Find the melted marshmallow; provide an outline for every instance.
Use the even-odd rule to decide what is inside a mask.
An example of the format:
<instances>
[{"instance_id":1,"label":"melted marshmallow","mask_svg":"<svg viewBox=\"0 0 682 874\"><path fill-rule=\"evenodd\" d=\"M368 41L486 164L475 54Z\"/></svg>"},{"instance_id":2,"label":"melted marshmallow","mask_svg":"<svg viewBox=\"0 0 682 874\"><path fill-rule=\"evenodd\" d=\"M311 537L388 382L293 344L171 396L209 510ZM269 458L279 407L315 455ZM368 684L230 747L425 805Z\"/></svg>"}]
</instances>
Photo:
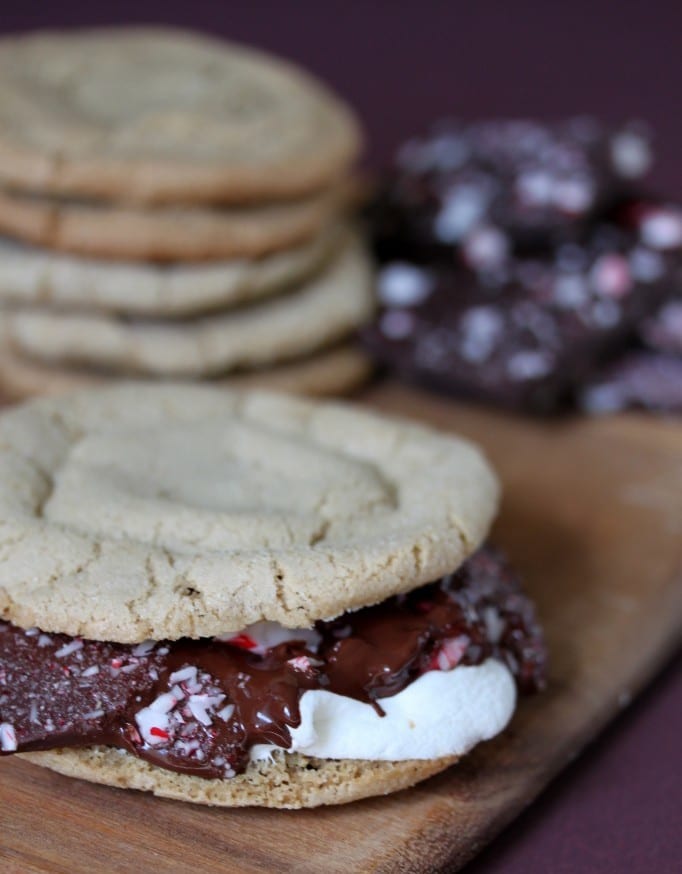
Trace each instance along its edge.
<instances>
[{"instance_id":1,"label":"melted marshmallow","mask_svg":"<svg viewBox=\"0 0 682 874\"><path fill-rule=\"evenodd\" d=\"M489 659L481 665L457 667L449 671L428 671L396 695L378 701L386 715L380 717L371 705L323 690L312 690L304 693L300 702L301 725L291 730L292 744L288 752L297 752L321 758L396 761L412 759L430 759L466 753L479 742L492 738L506 727L513 713L516 699L515 683L509 670L498 660ZM260 743L251 749L251 760L268 759L279 747Z\"/></svg>"}]
</instances>

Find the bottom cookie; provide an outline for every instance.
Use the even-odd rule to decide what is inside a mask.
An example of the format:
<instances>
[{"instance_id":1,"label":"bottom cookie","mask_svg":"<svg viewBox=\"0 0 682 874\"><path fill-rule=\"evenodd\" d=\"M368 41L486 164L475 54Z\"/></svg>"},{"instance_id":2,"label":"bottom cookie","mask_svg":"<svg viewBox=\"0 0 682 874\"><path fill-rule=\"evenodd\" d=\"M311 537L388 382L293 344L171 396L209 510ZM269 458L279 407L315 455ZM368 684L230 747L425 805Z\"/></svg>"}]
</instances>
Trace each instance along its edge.
<instances>
[{"instance_id":1,"label":"bottom cookie","mask_svg":"<svg viewBox=\"0 0 682 874\"><path fill-rule=\"evenodd\" d=\"M352 344L347 344L275 367L233 374L227 377L206 380L207 384L243 389L259 388L320 397L337 395L349 392L364 382L370 375L372 366L367 356ZM40 395L56 395L75 390L109 384L117 379L116 375L108 372L55 366L30 360L6 346L0 352L0 390L8 399L17 400Z\"/></svg>"},{"instance_id":2,"label":"bottom cookie","mask_svg":"<svg viewBox=\"0 0 682 874\"><path fill-rule=\"evenodd\" d=\"M129 788L152 792L156 796L208 805L231 807L242 806L259 806L275 808L298 808L345 803L377 795L383 795L407 788L445 769L458 760L457 756L444 757L433 760L411 760L395 762L352 760L322 760L298 754L275 754L270 762L266 760L251 763L244 773L226 780L210 780L165 770L154 766L125 752L106 747L83 748L21 754L22 758L69 776L120 788Z\"/></svg>"}]
</instances>

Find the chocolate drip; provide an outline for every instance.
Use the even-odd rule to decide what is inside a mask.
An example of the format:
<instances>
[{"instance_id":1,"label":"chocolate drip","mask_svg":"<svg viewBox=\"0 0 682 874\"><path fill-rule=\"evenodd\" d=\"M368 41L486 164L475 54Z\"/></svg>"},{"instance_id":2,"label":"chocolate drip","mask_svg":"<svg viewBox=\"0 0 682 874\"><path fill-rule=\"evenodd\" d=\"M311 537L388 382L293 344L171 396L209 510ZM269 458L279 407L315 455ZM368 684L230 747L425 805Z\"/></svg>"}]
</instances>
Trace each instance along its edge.
<instances>
[{"instance_id":1,"label":"chocolate drip","mask_svg":"<svg viewBox=\"0 0 682 874\"><path fill-rule=\"evenodd\" d=\"M292 745L289 729L300 725L299 699L306 690L323 689L372 704L381 715L380 699L395 695L426 671L480 663L491 655L507 663L523 692L544 686L545 646L531 606L506 564L492 550L481 550L458 573L405 595L315 626L320 639L314 651L310 642L291 640L258 653L246 634L229 640L209 639L127 645L75 639L0 623L0 744L3 753L99 744L119 747L163 767L208 778L231 776L245 769L251 748L256 744Z\"/></svg>"}]
</instances>

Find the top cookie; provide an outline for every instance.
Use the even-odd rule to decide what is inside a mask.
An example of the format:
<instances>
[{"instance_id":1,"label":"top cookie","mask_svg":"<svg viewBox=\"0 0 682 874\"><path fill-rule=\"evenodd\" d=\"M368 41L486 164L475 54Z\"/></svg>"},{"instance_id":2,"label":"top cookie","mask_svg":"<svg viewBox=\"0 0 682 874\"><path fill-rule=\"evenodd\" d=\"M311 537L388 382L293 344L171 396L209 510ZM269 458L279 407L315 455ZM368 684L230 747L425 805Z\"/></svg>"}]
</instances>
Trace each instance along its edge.
<instances>
[{"instance_id":1,"label":"top cookie","mask_svg":"<svg viewBox=\"0 0 682 874\"><path fill-rule=\"evenodd\" d=\"M279 59L218 40L172 30L136 28L64 33L46 33L0 40L0 180L9 185L42 192L152 203L246 202L302 196L323 187L341 174L360 149L359 127L350 109L313 78Z\"/></svg>"},{"instance_id":2,"label":"top cookie","mask_svg":"<svg viewBox=\"0 0 682 874\"><path fill-rule=\"evenodd\" d=\"M339 404L321 404L278 395L238 393L199 387L120 385L111 389L34 402L0 416L0 616L24 627L114 641L207 636L240 629L263 618L300 628L413 588L454 570L485 538L497 505L497 482L477 448L458 438Z\"/></svg>"}]
</instances>

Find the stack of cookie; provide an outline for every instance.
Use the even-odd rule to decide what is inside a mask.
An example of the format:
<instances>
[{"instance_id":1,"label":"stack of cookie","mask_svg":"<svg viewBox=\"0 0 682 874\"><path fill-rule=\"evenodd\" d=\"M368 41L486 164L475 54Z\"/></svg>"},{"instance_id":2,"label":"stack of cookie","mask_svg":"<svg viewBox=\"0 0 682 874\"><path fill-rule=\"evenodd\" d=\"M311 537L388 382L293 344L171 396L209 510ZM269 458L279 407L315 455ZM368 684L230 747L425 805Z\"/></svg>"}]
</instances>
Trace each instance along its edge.
<instances>
[{"instance_id":1,"label":"stack of cookie","mask_svg":"<svg viewBox=\"0 0 682 874\"><path fill-rule=\"evenodd\" d=\"M14 396L65 389L125 377L263 384L318 393L346 390L365 375L368 364L347 339L371 314L370 266L362 245L346 220L350 169L361 145L358 124L349 109L317 82L287 64L257 52L198 36L160 30L116 30L16 37L0 43L0 234L0 300L3 306L0 382Z\"/></svg>"},{"instance_id":2,"label":"stack of cookie","mask_svg":"<svg viewBox=\"0 0 682 874\"><path fill-rule=\"evenodd\" d=\"M578 118L551 125L522 121L440 124L426 137L405 144L375 211L377 249L383 264L377 287L383 310L375 326L367 332L367 343L377 358L402 374L463 396L518 410L545 413L576 404L593 412L633 405L653 409L682 409L679 302L682 289L682 209L652 198L640 186L652 160L648 132L636 123L611 130L590 119ZM646 352L622 362L633 342ZM647 319L663 306L649 330Z\"/></svg>"}]
</instances>

